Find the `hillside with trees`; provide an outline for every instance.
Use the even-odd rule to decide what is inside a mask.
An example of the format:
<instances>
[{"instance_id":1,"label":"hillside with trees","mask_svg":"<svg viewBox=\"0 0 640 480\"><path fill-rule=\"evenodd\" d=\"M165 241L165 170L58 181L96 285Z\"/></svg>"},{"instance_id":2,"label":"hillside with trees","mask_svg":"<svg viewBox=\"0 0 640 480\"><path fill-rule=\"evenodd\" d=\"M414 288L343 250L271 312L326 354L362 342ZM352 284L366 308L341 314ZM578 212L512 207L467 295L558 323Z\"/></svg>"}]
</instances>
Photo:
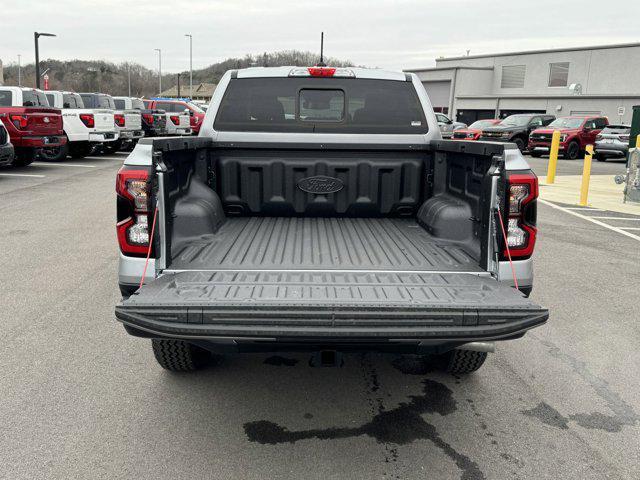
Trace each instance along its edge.
<instances>
[{"instance_id":1,"label":"hillside with trees","mask_svg":"<svg viewBox=\"0 0 640 480\"><path fill-rule=\"evenodd\" d=\"M48 59L40 62L42 72L48 69L50 89L61 89L82 92L102 92L114 95L128 95L129 77L131 84L131 96L153 96L158 94L158 75L156 70L149 69L140 64L127 62L118 64L99 60L75 60L63 61ZM242 58L230 58L202 69L193 70L193 84L202 82L217 83L224 72L230 69L254 66L281 66L288 65L303 66L314 65L319 60L316 53L292 50L254 55L247 55ZM22 86L35 86L35 64L22 65ZM4 67L5 85L18 85L18 64L9 64ZM175 85L177 81L177 73L162 75L163 90ZM352 66L352 62L329 58L324 61L331 66ZM184 70L181 74L181 85L187 85L189 80L189 72Z\"/></svg>"}]
</instances>

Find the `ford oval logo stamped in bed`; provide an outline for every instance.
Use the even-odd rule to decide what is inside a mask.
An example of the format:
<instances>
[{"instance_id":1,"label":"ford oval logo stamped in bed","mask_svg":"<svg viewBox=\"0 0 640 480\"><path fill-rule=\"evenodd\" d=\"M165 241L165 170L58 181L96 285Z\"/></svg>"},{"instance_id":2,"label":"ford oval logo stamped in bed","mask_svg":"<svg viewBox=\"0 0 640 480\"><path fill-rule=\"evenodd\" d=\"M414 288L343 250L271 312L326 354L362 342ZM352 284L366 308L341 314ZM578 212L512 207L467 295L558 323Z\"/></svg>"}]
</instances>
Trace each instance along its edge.
<instances>
[{"instance_id":1,"label":"ford oval logo stamped in bed","mask_svg":"<svg viewBox=\"0 0 640 480\"><path fill-rule=\"evenodd\" d=\"M297 184L298 188L305 192L313 194L329 194L338 192L343 189L344 185L341 180L333 177L325 176L312 176L314 177L309 177L299 180Z\"/></svg>"}]
</instances>

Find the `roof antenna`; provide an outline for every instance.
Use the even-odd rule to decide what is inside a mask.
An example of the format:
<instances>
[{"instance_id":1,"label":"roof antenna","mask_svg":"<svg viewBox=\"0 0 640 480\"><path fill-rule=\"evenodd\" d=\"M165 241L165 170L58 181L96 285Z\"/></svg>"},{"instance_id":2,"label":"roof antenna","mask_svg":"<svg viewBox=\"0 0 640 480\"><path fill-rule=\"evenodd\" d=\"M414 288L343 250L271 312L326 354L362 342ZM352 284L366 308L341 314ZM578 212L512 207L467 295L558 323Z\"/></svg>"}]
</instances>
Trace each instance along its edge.
<instances>
[{"instance_id":1,"label":"roof antenna","mask_svg":"<svg viewBox=\"0 0 640 480\"><path fill-rule=\"evenodd\" d=\"M326 65L323 60L323 56L324 32L321 32L321 43L320 56L320 60L318 64L315 66L322 67L326 67Z\"/></svg>"}]
</instances>

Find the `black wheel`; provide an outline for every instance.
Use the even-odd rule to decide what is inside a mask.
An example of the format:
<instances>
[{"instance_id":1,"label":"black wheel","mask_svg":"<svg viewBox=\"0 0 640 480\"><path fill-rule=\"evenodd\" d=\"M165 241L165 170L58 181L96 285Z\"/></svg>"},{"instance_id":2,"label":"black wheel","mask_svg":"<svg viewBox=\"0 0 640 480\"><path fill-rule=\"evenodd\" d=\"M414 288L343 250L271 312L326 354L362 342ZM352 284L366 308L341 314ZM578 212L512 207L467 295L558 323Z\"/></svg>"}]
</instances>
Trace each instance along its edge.
<instances>
[{"instance_id":1,"label":"black wheel","mask_svg":"<svg viewBox=\"0 0 640 480\"><path fill-rule=\"evenodd\" d=\"M37 154L36 150L32 148L15 148L15 156L13 161L11 165L15 167L22 167L27 166L33 162L36 158Z\"/></svg>"},{"instance_id":2,"label":"black wheel","mask_svg":"<svg viewBox=\"0 0 640 480\"><path fill-rule=\"evenodd\" d=\"M526 146L525 142L522 138L518 137L513 140L513 141L521 152L524 152Z\"/></svg>"},{"instance_id":3,"label":"black wheel","mask_svg":"<svg viewBox=\"0 0 640 480\"><path fill-rule=\"evenodd\" d=\"M155 358L162 368L170 371L179 372L194 371L204 367L211 361L212 356L208 351L186 342L179 340L162 340L152 339L152 346Z\"/></svg>"},{"instance_id":4,"label":"black wheel","mask_svg":"<svg viewBox=\"0 0 640 480\"><path fill-rule=\"evenodd\" d=\"M535 158L539 158L542 157L542 152L532 151L531 150L530 155Z\"/></svg>"},{"instance_id":5,"label":"black wheel","mask_svg":"<svg viewBox=\"0 0 640 480\"><path fill-rule=\"evenodd\" d=\"M43 160L53 162L62 161L66 159L68 154L68 148L67 144L57 147L44 148L40 150L39 155Z\"/></svg>"},{"instance_id":6,"label":"black wheel","mask_svg":"<svg viewBox=\"0 0 640 480\"><path fill-rule=\"evenodd\" d=\"M122 141L120 140L114 140L116 141L106 143L104 144L103 145L102 149L105 154L112 154L120 150L122 146Z\"/></svg>"},{"instance_id":7,"label":"black wheel","mask_svg":"<svg viewBox=\"0 0 640 480\"><path fill-rule=\"evenodd\" d=\"M91 154L93 147L89 142L74 142L69 145L69 153L72 158L77 159L83 158Z\"/></svg>"},{"instance_id":8,"label":"black wheel","mask_svg":"<svg viewBox=\"0 0 640 480\"><path fill-rule=\"evenodd\" d=\"M596 160L600 162L605 162L607 159L605 155L600 154L596 154L595 157Z\"/></svg>"},{"instance_id":9,"label":"black wheel","mask_svg":"<svg viewBox=\"0 0 640 480\"><path fill-rule=\"evenodd\" d=\"M576 142L571 142L568 146L565 153L564 158L571 160L576 160L580 155L580 147L578 143Z\"/></svg>"},{"instance_id":10,"label":"black wheel","mask_svg":"<svg viewBox=\"0 0 640 480\"><path fill-rule=\"evenodd\" d=\"M484 363L487 357L487 352L481 352L465 350L459 350L455 349L445 354L445 371L452 374L468 374L477 371Z\"/></svg>"}]
</instances>

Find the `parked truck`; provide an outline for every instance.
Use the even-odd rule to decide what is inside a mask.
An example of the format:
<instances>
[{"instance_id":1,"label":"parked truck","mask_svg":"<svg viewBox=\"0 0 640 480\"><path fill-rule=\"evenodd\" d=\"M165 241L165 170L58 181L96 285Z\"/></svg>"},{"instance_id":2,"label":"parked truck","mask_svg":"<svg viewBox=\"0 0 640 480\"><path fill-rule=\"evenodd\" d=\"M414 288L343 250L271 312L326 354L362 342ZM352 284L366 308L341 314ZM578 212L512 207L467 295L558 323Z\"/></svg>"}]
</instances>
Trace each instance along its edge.
<instances>
[{"instance_id":1,"label":"parked truck","mask_svg":"<svg viewBox=\"0 0 640 480\"><path fill-rule=\"evenodd\" d=\"M25 166L30 164L40 155L47 157L58 155L61 149L65 147L67 140L63 131L63 120L60 110L49 107L47 99L43 91L31 88L0 86L0 119L6 128L11 142L15 150L15 157L11 164L15 166Z\"/></svg>"},{"instance_id":2,"label":"parked truck","mask_svg":"<svg viewBox=\"0 0 640 480\"><path fill-rule=\"evenodd\" d=\"M110 131L102 133L97 137L98 141L94 146L93 150L103 151L108 152L115 151L114 147L119 139L119 132L115 122L115 115L116 111L114 99L109 95L101 93L79 93L86 108L94 109L101 117L101 121L111 122Z\"/></svg>"},{"instance_id":3,"label":"parked truck","mask_svg":"<svg viewBox=\"0 0 640 480\"><path fill-rule=\"evenodd\" d=\"M511 115L503 119L499 124L489 127L483 128L479 139L485 141L514 143L523 153L526 150L529 142L529 135L536 129L549 125L555 119L554 115L527 113L525 114L517 114Z\"/></svg>"},{"instance_id":4,"label":"parked truck","mask_svg":"<svg viewBox=\"0 0 640 480\"><path fill-rule=\"evenodd\" d=\"M115 108L114 117L115 123L119 136L118 140L109 145L107 151L111 153L121 150L129 150L133 148L140 138L144 137L144 131L142 125L142 118L140 110L135 108L131 108L127 106L127 102L120 98L113 98Z\"/></svg>"},{"instance_id":5,"label":"parked truck","mask_svg":"<svg viewBox=\"0 0 640 480\"><path fill-rule=\"evenodd\" d=\"M68 140L66 148L63 148L58 158L50 158L50 160L63 160L68 154L73 158L82 158L90 154L95 146L109 140L108 137L114 135L116 131L114 124L114 115L110 110L98 108L86 108L80 94L67 91L52 91L46 91L46 96L50 105L61 110L63 118L64 133Z\"/></svg>"},{"instance_id":6,"label":"parked truck","mask_svg":"<svg viewBox=\"0 0 640 480\"><path fill-rule=\"evenodd\" d=\"M214 356L230 352L306 351L322 364L333 364L343 351L377 351L435 355L450 373L469 373L481 367L494 341L515 339L548 320L548 311L528 298L533 284L533 255L536 238L537 179L515 144L443 140L425 89L416 75L356 68L280 67L236 70L225 73L215 92L198 137L141 140L117 174L117 236L119 244L119 285L123 297L114 314L131 335L151 339L154 355L161 366L174 371L199 369Z\"/></svg>"},{"instance_id":7,"label":"parked truck","mask_svg":"<svg viewBox=\"0 0 640 480\"><path fill-rule=\"evenodd\" d=\"M145 100L145 104L147 108L163 110L168 113L181 114L184 112L188 113L190 117L190 123L191 129L194 134L198 134L200 130L205 114L204 110L197 105L185 99L159 98L154 98L149 100Z\"/></svg>"},{"instance_id":8,"label":"parked truck","mask_svg":"<svg viewBox=\"0 0 640 480\"><path fill-rule=\"evenodd\" d=\"M134 97L114 97L114 101L119 102L123 102L125 109L130 109L137 110L141 115L141 119L143 131L143 136L148 137L153 137L165 135L167 133L166 126L167 119L164 111L155 109L149 109L147 108L143 99ZM137 140L132 143L137 144Z\"/></svg>"},{"instance_id":9,"label":"parked truck","mask_svg":"<svg viewBox=\"0 0 640 480\"><path fill-rule=\"evenodd\" d=\"M553 132L557 130L560 132L560 140L559 151L564 158L571 160L578 159L585 150L587 145L595 145L597 135L609 124L607 117L599 116L568 116L557 118L546 127L536 129L530 134L528 146L530 152L533 157L539 157L544 154L548 154L550 150Z\"/></svg>"},{"instance_id":10,"label":"parked truck","mask_svg":"<svg viewBox=\"0 0 640 480\"><path fill-rule=\"evenodd\" d=\"M3 123L0 120L0 167L10 166L13 162L15 154L14 152L14 148L10 141L9 135Z\"/></svg>"}]
</instances>

